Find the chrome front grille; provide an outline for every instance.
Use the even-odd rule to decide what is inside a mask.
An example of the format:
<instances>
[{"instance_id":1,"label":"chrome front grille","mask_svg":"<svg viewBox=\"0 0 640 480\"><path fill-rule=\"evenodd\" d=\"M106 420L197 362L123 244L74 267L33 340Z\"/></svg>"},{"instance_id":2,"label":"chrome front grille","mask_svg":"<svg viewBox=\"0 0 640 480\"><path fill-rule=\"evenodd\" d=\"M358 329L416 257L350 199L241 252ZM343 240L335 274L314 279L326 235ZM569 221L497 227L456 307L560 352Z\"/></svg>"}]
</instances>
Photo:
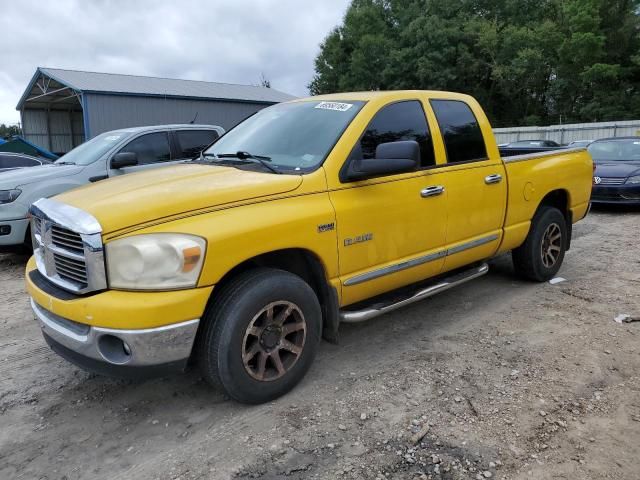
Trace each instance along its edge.
<instances>
[{"instance_id":1,"label":"chrome front grille","mask_svg":"<svg viewBox=\"0 0 640 480\"><path fill-rule=\"evenodd\" d=\"M77 282L81 288L85 288L88 283L86 265L83 260L75 260L56 253L53 254L56 272L62 277L72 282Z\"/></svg>"},{"instance_id":2,"label":"chrome front grille","mask_svg":"<svg viewBox=\"0 0 640 480\"><path fill-rule=\"evenodd\" d=\"M600 181L599 185L621 185L625 183L626 178L606 177L601 177L601 181Z\"/></svg>"},{"instance_id":3,"label":"chrome front grille","mask_svg":"<svg viewBox=\"0 0 640 480\"><path fill-rule=\"evenodd\" d=\"M35 259L38 269L49 281L71 292L82 294L107 288L101 230L99 224L91 215L84 211L49 199L41 199L33 204L30 211L32 216L31 225Z\"/></svg>"},{"instance_id":4,"label":"chrome front grille","mask_svg":"<svg viewBox=\"0 0 640 480\"><path fill-rule=\"evenodd\" d=\"M84 247L82 239L80 235L66 228L53 224L51 227L52 244L61 248L65 248L78 253L84 253Z\"/></svg>"}]
</instances>

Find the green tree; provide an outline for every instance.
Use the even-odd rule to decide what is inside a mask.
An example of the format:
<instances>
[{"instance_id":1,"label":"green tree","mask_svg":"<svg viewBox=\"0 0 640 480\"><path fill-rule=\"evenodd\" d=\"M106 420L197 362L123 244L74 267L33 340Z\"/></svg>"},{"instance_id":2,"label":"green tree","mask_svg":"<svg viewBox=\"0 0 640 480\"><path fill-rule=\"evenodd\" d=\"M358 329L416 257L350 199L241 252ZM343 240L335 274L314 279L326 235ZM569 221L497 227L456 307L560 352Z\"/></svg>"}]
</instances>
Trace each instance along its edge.
<instances>
[{"instance_id":1,"label":"green tree","mask_svg":"<svg viewBox=\"0 0 640 480\"><path fill-rule=\"evenodd\" d=\"M474 95L484 106L495 125L523 125L577 121L594 121L637 117L640 111L640 0L457 0L353 0L341 25L330 32L323 42L315 63L315 75L309 86L311 94L358 90L405 89L432 89L461 91Z\"/></svg>"},{"instance_id":2,"label":"green tree","mask_svg":"<svg viewBox=\"0 0 640 480\"><path fill-rule=\"evenodd\" d=\"M0 124L0 138L7 138L15 135L19 135L21 134L21 130L19 126L14 124L14 125L11 124L7 125L3 123L4 124Z\"/></svg>"}]
</instances>

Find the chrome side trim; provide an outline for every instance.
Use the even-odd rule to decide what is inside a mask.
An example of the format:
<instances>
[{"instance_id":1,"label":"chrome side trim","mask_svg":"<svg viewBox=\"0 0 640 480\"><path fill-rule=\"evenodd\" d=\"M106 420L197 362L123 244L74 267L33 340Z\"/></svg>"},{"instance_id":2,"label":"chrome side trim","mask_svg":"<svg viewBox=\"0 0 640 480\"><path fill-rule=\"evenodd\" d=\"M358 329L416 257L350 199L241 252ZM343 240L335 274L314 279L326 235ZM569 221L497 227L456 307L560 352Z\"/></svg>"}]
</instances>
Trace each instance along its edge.
<instances>
[{"instance_id":1,"label":"chrome side trim","mask_svg":"<svg viewBox=\"0 0 640 480\"><path fill-rule=\"evenodd\" d=\"M33 203L30 209L31 213L36 216L66 227L80 234L96 234L102 232L101 224L90 214L80 209L52 199L42 198Z\"/></svg>"},{"instance_id":2,"label":"chrome side trim","mask_svg":"<svg viewBox=\"0 0 640 480\"><path fill-rule=\"evenodd\" d=\"M562 153L574 153L584 151L586 151L586 148L578 147L580 148L572 148L551 150L533 153L503 157L502 156L503 163L513 163L537 159L546 157L551 156Z\"/></svg>"},{"instance_id":3,"label":"chrome side trim","mask_svg":"<svg viewBox=\"0 0 640 480\"><path fill-rule=\"evenodd\" d=\"M190 320L176 324L154 328L135 330L112 329L75 324L73 331L68 324L76 323L59 316L43 308L31 298L31 306L35 316L43 332L60 344L84 356L115 365L138 366L152 366L182 360L190 356L198 327L199 319ZM128 345L131 353L125 361L114 362L100 352L99 339L106 335L117 337Z\"/></svg>"},{"instance_id":4,"label":"chrome side trim","mask_svg":"<svg viewBox=\"0 0 640 480\"><path fill-rule=\"evenodd\" d=\"M498 239L500 237L496 234L481 238L456 246L451 248L447 250L447 256L449 256L463 251L483 245L489 243Z\"/></svg>"},{"instance_id":5,"label":"chrome side trim","mask_svg":"<svg viewBox=\"0 0 640 480\"><path fill-rule=\"evenodd\" d=\"M485 263L475 268L444 279L435 284L417 291L409 296L397 302L385 305L372 307L354 311L343 310L339 313L341 322L350 323L356 323L368 320L432 296L445 291L455 286L462 284L486 274L489 266Z\"/></svg>"},{"instance_id":6,"label":"chrome side trim","mask_svg":"<svg viewBox=\"0 0 640 480\"><path fill-rule=\"evenodd\" d=\"M446 256L446 251L443 250L438 252L414 259L396 264L386 267L349 278L344 283L345 286L349 286L358 284L413 267L427 263Z\"/></svg>"},{"instance_id":7,"label":"chrome side trim","mask_svg":"<svg viewBox=\"0 0 640 480\"><path fill-rule=\"evenodd\" d=\"M343 282L344 286L352 286L400 271L417 266L476 247L489 243L498 239L498 235L494 234L489 236L480 238L451 248L447 250L442 250L431 254L388 266L349 278Z\"/></svg>"}]
</instances>

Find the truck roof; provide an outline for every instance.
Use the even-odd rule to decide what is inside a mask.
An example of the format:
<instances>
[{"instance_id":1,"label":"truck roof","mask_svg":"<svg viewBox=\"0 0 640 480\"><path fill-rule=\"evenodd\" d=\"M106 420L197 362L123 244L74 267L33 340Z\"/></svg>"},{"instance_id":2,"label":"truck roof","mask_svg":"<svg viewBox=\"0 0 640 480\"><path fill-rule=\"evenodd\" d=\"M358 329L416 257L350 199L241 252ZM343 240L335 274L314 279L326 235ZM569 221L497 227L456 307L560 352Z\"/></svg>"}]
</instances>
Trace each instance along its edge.
<instances>
[{"instance_id":1,"label":"truck roof","mask_svg":"<svg viewBox=\"0 0 640 480\"><path fill-rule=\"evenodd\" d=\"M355 100L366 101L383 99L402 98L410 98L416 95L425 95L432 97L455 99L461 100L470 98L469 96L461 93L431 90L395 90L393 91L370 91L352 92L334 93L292 100L292 101L327 100Z\"/></svg>"}]
</instances>

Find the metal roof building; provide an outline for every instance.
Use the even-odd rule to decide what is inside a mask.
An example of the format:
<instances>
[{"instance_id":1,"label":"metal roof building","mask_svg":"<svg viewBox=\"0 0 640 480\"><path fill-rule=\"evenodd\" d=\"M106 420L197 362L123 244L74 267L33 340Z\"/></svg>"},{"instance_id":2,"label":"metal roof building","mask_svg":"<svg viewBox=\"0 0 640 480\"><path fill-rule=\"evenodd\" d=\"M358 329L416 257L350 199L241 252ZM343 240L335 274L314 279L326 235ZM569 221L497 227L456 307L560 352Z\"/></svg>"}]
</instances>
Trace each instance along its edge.
<instances>
[{"instance_id":1,"label":"metal roof building","mask_svg":"<svg viewBox=\"0 0 640 480\"><path fill-rule=\"evenodd\" d=\"M103 132L125 127L179 123L188 123L195 120L201 124L215 124L228 129L258 110L270 105L295 98L282 92L267 87L244 85L79 71L38 67L16 108L20 111L24 138L55 153L65 153L81 143Z\"/></svg>"}]
</instances>

